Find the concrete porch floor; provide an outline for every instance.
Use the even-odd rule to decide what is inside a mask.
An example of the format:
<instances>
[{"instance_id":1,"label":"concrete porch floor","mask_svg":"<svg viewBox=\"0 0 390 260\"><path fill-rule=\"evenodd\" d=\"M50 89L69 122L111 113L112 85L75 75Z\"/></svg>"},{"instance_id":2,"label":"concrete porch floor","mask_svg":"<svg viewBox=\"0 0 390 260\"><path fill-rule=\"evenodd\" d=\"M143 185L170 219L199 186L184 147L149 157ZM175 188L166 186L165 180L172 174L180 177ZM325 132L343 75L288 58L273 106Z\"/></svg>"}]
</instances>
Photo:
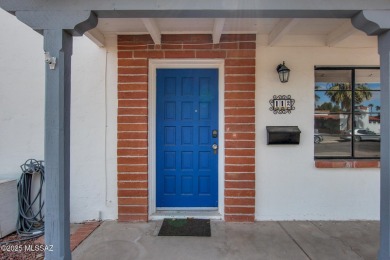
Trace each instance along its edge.
<instances>
[{"instance_id":1,"label":"concrete porch floor","mask_svg":"<svg viewBox=\"0 0 390 260\"><path fill-rule=\"evenodd\" d=\"M379 248L379 223L375 221L347 221L343 222L325 221L257 222L252 224L230 223L219 221L211 221L211 237L162 237L156 236L163 221L155 221L147 223L119 223L115 221L105 221L85 240L72 252L72 259L80 260L93 259L148 260L158 259L163 260L169 260L184 259L188 260L229 259L245 260L256 259L272 260L283 259L290 260L321 259L332 260L365 259L369 260L375 259Z\"/></svg>"}]
</instances>

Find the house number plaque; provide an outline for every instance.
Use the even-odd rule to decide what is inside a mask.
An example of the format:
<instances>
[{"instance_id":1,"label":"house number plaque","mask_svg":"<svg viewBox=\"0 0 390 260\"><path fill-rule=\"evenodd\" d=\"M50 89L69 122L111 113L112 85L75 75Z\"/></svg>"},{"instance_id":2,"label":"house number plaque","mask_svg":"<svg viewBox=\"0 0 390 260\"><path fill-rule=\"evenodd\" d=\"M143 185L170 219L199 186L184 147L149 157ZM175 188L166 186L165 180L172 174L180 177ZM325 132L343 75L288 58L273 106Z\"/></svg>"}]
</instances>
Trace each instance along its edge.
<instances>
[{"instance_id":1,"label":"house number plaque","mask_svg":"<svg viewBox=\"0 0 390 260\"><path fill-rule=\"evenodd\" d=\"M269 102L271 106L269 109L271 112L272 110L274 114L284 114L291 113L292 110L295 110L294 103L295 105L295 100L291 98L291 95L274 95L273 97Z\"/></svg>"}]
</instances>

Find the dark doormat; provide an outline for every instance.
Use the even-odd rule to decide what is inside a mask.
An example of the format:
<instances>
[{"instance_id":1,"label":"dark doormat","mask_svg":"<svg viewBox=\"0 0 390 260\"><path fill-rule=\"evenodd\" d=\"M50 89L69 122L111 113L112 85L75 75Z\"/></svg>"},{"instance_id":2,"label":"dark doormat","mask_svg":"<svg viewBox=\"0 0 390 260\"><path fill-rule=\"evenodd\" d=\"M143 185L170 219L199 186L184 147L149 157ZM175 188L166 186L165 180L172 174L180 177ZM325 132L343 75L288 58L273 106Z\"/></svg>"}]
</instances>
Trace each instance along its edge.
<instances>
[{"instance_id":1,"label":"dark doormat","mask_svg":"<svg viewBox=\"0 0 390 260\"><path fill-rule=\"evenodd\" d=\"M211 236L210 221L209 219L196 219L188 218L186 219L164 219L163 223L160 229L158 236L200 236L209 237Z\"/></svg>"}]
</instances>

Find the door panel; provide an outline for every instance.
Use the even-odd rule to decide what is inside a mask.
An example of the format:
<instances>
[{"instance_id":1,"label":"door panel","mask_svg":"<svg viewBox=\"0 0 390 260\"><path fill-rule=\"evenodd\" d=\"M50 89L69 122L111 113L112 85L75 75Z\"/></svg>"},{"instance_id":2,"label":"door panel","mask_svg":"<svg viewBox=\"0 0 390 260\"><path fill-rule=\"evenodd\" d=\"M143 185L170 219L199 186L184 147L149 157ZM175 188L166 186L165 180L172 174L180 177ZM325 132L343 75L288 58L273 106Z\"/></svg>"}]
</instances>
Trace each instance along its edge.
<instances>
[{"instance_id":1,"label":"door panel","mask_svg":"<svg viewBox=\"0 0 390 260\"><path fill-rule=\"evenodd\" d=\"M157 69L157 116L156 120L157 134L156 150L157 166L156 172L157 176L157 207L218 207L218 152L214 152L211 145L218 144L218 136L212 136L212 130L218 130L218 69Z\"/></svg>"}]
</instances>

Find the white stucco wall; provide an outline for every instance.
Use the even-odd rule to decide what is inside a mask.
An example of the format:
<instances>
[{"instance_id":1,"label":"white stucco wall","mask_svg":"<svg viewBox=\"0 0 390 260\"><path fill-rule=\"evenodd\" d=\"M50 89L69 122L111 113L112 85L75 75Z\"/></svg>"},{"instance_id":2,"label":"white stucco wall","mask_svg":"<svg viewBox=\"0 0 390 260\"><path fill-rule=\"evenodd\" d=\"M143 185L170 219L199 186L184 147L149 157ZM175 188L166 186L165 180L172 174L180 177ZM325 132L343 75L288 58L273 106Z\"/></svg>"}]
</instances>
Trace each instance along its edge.
<instances>
[{"instance_id":1,"label":"white stucco wall","mask_svg":"<svg viewBox=\"0 0 390 260\"><path fill-rule=\"evenodd\" d=\"M265 47L259 45L257 50L256 129L256 220L333 219L379 219L379 169L318 169L314 167L313 119L314 97L314 73L313 69L315 65L378 65L379 61L376 49L366 48L357 49L317 47ZM74 39L72 74L71 177L71 222L78 222L96 218L117 219L116 156L116 118L117 114L116 71L116 37L106 39L106 48L101 49L84 37ZM0 23L6 25L1 27L0 58L0 178L19 177L21 172L19 167L27 158L43 159L44 123L44 71L43 40L41 36L20 22L13 16L0 9ZM301 130L301 144L296 146L266 146L266 125L297 125ZM287 115L274 115L269 109L269 99L279 94L289 94L296 100L295 104L296 110ZM275 68L283 59L292 71L289 84L279 83Z\"/></svg>"},{"instance_id":2,"label":"white stucco wall","mask_svg":"<svg viewBox=\"0 0 390 260\"><path fill-rule=\"evenodd\" d=\"M256 220L322 220L379 219L379 169L317 169L314 165L314 144L313 140L314 130L314 65L379 65L379 58L376 49L372 48L349 49L345 48L312 47L268 47L258 46L257 52L256 85L256 214ZM266 125L297 125L301 131L301 144L294 146L267 146L266 141ZM295 100L295 111L286 115L274 115L269 109L269 101L273 95L291 95ZM291 70L290 81L284 84L280 83L275 69L277 65L284 61Z\"/></svg>"},{"instance_id":3,"label":"white stucco wall","mask_svg":"<svg viewBox=\"0 0 390 260\"><path fill-rule=\"evenodd\" d=\"M0 9L0 22L5 26L1 26L0 31L1 38L0 43L0 166L0 176L19 177L20 173L20 165L30 158L43 159L43 142L44 106L43 102L44 84L43 78L44 72L44 68L41 62L43 52L42 48L43 44L43 39L42 37L20 22L13 16Z\"/></svg>"},{"instance_id":4,"label":"white stucco wall","mask_svg":"<svg viewBox=\"0 0 390 260\"><path fill-rule=\"evenodd\" d=\"M108 219L117 219L116 178L116 59L115 49L98 47L88 39L84 37L74 38L72 65L71 158L71 222L77 222L99 218ZM44 71L45 67L43 51L43 37L19 21L13 16L0 9L0 23L4 25L0 29L0 145L0 178L19 178L21 171L19 166L28 158L43 159L44 127ZM115 39L108 39L108 46L116 44ZM110 69L106 71L106 63L111 65Z\"/></svg>"}]
</instances>

